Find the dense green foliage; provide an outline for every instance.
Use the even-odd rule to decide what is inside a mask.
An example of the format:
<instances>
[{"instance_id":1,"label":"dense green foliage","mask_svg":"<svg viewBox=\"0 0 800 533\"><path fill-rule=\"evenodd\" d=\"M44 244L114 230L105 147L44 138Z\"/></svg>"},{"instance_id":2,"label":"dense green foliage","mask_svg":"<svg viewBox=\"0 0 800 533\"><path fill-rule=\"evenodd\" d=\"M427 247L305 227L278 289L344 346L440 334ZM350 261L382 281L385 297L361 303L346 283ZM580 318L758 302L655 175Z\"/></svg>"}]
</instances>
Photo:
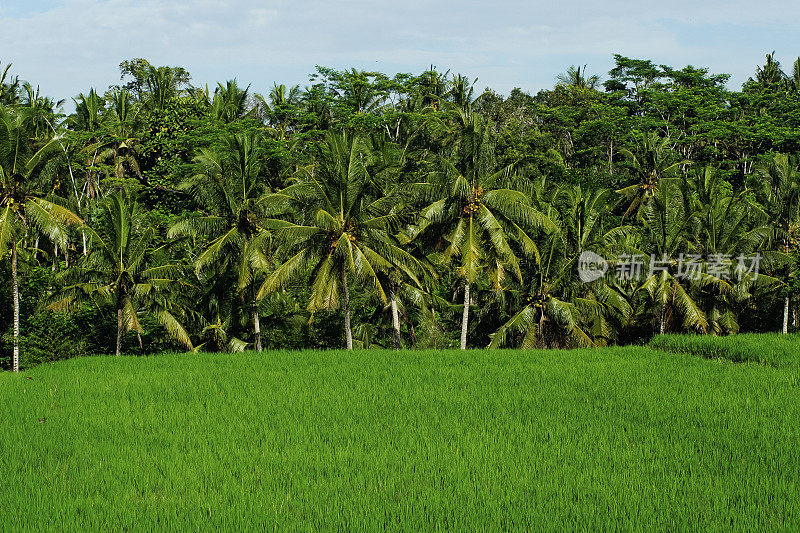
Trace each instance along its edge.
<instances>
[{"instance_id":1,"label":"dense green foliage","mask_svg":"<svg viewBox=\"0 0 800 533\"><path fill-rule=\"evenodd\" d=\"M16 345L21 366L88 353L149 353L171 349L222 351L268 348L411 347L576 347L647 342L654 333L687 332L716 335L744 332L787 331L798 327L796 255L800 237L800 62L788 76L771 55L739 91L725 87L728 77L690 66L680 69L615 55L615 67L602 79L574 66L558 77L554 88L532 95L515 88L509 95L476 90L471 79L434 70L415 75L318 68L305 88L277 85L262 94L231 79L213 89L193 86L185 68L154 66L139 58L121 63L122 84L77 95L72 113L4 67L0 98L0 366L16 367ZM579 277L579 260L587 250L605 258L613 272L628 257L644 257L643 276L626 280L611 275L588 282ZM695 257L696 275L683 276L681 257ZM758 277L738 258L760 257Z\"/></svg>"},{"instance_id":2,"label":"dense green foliage","mask_svg":"<svg viewBox=\"0 0 800 533\"><path fill-rule=\"evenodd\" d=\"M88 357L39 366L22 374L0 373L0 513L6 530L170 529L175 530L359 529L368 530L498 529L771 530L800 528L800 425L800 392L797 369L739 365L635 346L571 351L308 351L229 354L178 354L138 358Z\"/></svg>"}]
</instances>

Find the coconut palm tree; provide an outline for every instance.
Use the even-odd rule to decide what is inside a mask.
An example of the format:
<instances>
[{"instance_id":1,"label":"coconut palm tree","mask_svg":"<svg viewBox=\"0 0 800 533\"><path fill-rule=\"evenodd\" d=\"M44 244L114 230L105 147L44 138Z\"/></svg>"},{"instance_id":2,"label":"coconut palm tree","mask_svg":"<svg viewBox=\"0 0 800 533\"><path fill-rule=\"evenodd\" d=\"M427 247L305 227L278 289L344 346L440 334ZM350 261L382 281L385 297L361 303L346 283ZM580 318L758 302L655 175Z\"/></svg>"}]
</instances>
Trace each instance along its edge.
<instances>
[{"instance_id":1,"label":"coconut palm tree","mask_svg":"<svg viewBox=\"0 0 800 533\"><path fill-rule=\"evenodd\" d=\"M18 259L20 240L30 231L39 232L63 248L68 240L66 226L70 224L81 224L81 219L64 206L63 201L47 193L47 186L43 184L43 176L47 171L47 164L58 152L55 138L41 143L33 137L25 108L15 111L0 106L0 258L4 257L10 247L11 253L11 262L13 305L13 345L12 368L16 373L19 369L19 325L20 317Z\"/></svg>"},{"instance_id":2,"label":"coconut palm tree","mask_svg":"<svg viewBox=\"0 0 800 533\"><path fill-rule=\"evenodd\" d=\"M211 104L210 112L213 117L225 123L230 123L242 118L247 114L248 110L247 108L249 92L249 86L243 89L239 88L236 79L228 80L225 85L219 82L215 92Z\"/></svg>"},{"instance_id":3,"label":"coconut palm tree","mask_svg":"<svg viewBox=\"0 0 800 533\"><path fill-rule=\"evenodd\" d=\"M175 100L184 93L184 88L188 85L190 78L190 74L180 67L170 67L166 66L156 67L148 64L144 71L144 84L145 93L143 96L143 103L149 110L163 110L171 102Z\"/></svg>"},{"instance_id":4,"label":"coconut palm tree","mask_svg":"<svg viewBox=\"0 0 800 533\"><path fill-rule=\"evenodd\" d=\"M20 86L19 76L13 76L8 74L13 64L8 63L0 72L0 105L12 105L16 103L18 99L18 94Z\"/></svg>"},{"instance_id":5,"label":"coconut palm tree","mask_svg":"<svg viewBox=\"0 0 800 533\"><path fill-rule=\"evenodd\" d=\"M657 324L659 333L664 333L671 329L681 329L706 333L709 329L708 317L700 306L699 296L702 291L710 291L723 296L731 294L733 288L727 277L703 264L698 268L692 267L689 261L680 262L682 257L688 258L688 254L697 254L699 249L695 244L698 225L698 214L694 208L681 179L662 179L642 208L645 234L640 247L628 250L643 257L648 274L637 291L647 296Z\"/></svg>"},{"instance_id":6,"label":"coconut palm tree","mask_svg":"<svg viewBox=\"0 0 800 533\"><path fill-rule=\"evenodd\" d=\"M443 98L458 110L467 113L471 112L482 96L474 97L474 85L478 79L471 81L465 76L459 74L454 76L446 82L448 89Z\"/></svg>"},{"instance_id":7,"label":"coconut palm tree","mask_svg":"<svg viewBox=\"0 0 800 533\"><path fill-rule=\"evenodd\" d=\"M487 275L495 290L501 290L508 269L520 280L521 274L518 257L512 248L512 238L527 243L532 241L527 231L551 225L545 216L532 207L529 197L525 193L514 189L514 178L511 166L498 167L494 157L494 126L477 114L458 110L454 116L453 124L445 124L449 152L435 155L427 186L420 188L420 199L425 205L420 212L420 219L411 236L426 243L422 246L436 251L440 263L446 265L455 263L463 284L464 295L460 347L466 350L470 300L470 289L480 275Z\"/></svg>"},{"instance_id":8,"label":"coconut palm tree","mask_svg":"<svg viewBox=\"0 0 800 533\"><path fill-rule=\"evenodd\" d=\"M766 55L766 62L764 66L756 66L756 77L755 81L759 84L765 87L772 87L785 82L787 78L786 74L781 69L781 65L779 61L775 59L775 51Z\"/></svg>"},{"instance_id":9,"label":"coconut palm tree","mask_svg":"<svg viewBox=\"0 0 800 533\"><path fill-rule=\"evenodd\" d=\"M75 142L80 143L83 161L86 168L85 181L86 195L91 199L97 198L100 194L99 186L95 171L98 155L105 145L106 132L101 129L105 112L105 102L92 87L87 96L82 93L73 100L75 104L75 112L67 118L68 125L75 131L79 132Z\"/></svg>"},{"instance_id":10,"label":"coconut palm tree","mask_svg":"<svg viewBox=\"0 0 800 533\"><path fill-rule=\"evenodd\" d=\"M76 109L70 120L71 124L76 130L87 131L92 131L97 130L101 123L105 106L103 98L98 95L94 88L91 88L88 94L81 93L77 97L73 99Z\"/></svg>"},{"instance_id":11,"label":"coconut palm tree","mask_svg":"<svg viewBox=\"0 0 800 533\"><path fill-rule=\"evenodd\" d=\"M141 144L135 132L134 124L140 108L137 107L131 95L126 90L113 92L109 104L109 108L103 117L103 121L107 134L102 143L96 145L99 150L96 156L96 162L109 165L111 177L120 185L124 185L125 176L132 175L141 178L141 172L138 160L141 150Z\"/></svg>"},{"instance_id":12,"label":"coconut palm tree","mask_svg":"<svg viewBox=\"0 0 800 533\"><path fill-rule=\"evenodd\" d=\"M755 167L755 177L752 184L759 194L761 203L764 207L771 229L771 242L778 247L783 253L788 254L796 250L800 244L800 174L796 158L785 154L778 153ZM783 320L782 332L787 334L791 296L787 293L784 299Z\"/></svg>"},{"instance_id":13,"label":"coconut palm tree","mask_svg":"<svg viewBox=\"0 0 800 533\"><path fill-rule=\"evenodd\" d=\"M704 258L706 273L712 265L715 270L727 265L729 271L722 271L717 274L725 291L704 291L699 296L709 323L709 332L714 334L737 333L739 328L737 309L751 302L755 290L765 290L781 285L778 280L761 272L756 276L737 270L739 257L751 257L756 253L760 254L765 266L772 266L789 263L789 258L784 254L767 251L765 245L770 241L771 230L762 207L756 202L752 192L738 191L713 168L708 166L690 175L684 182L684 195L690 202L693 215L698 225L690 234L690 247Z\"/></svg>"},{"instance_id":14,"label":"coconut palm tree","mask_svg":"<svg viewBox=\"0 0 800 533\"><path fill-rule=\"evenodd\" d=\"M393 241L402 245L413 256L414 261L393 268L380 274L381 284L388 290L389 310L392 318L393 336L393 345L396 351L402 348L400 317L401 307L405 309L404 302L400 302L401 296L405 299L420 303L419 292L422 288L420 282L428 285L437 278L434 266L427 259L421 250L409 248L409 237L404 227L391 235ZM371 156L371 173L384 187L388 195L396 199L396 203L391 209L392 213L409 221L414 211L412 203L413 197L403 179L408 152L407 148L402 150L395 142L389 142L389 135L374 135L372 139ZM412 276L408 275L407 269L411 269Z\"/></svg>"},{"instance_id":15,"label":"coconut palm tree","mask_svg":"<svg viewBox=\"0 0 800 533\"><path fill-rule=\"evenodd\" d=\"M270 265L267 252L270 235L265 229L266 207L265 196L269 191L269 169L264 137L255 131L224 136L222 149L203 149L195 159L197 174L181 185L203 210L203 216L187 218L175 224L168 232L169 237L189 236L207 243L195 262L196 274L204 281L215 279L222 283L228 274L236 278L233 288L238 291L250 306L253 326L253 345L258 352L262 349L260 323L258 314L257 279Z\"/></svg>"},{"instance_id":16,"label":"coconut palm tree","mask_svg":"<svg viewBox=\"0 0 800 533\"><path fill-rule=\"evenodd\" d=\"M39 87L34 88L30 83L24 82L22 86L18 107L23 108L26 115L29 126L31 136L38 139L52 134L53 126L58 117L57 110L63 104L63 100L58 102L53 101L50 97L41 96Z\"/></svg>"},{"instance_id":17,"label":"coconut palm tree","mask_svg":"<svg viewBox=\"0 0 800 533\"><path fill-rule=\"evenodd\" d=\"M362 71L352 68L348 71L342 72L337 78L337 87L334 91L344 104L349 107L352 113L359 114L375 113L380 110L387 98L386 91L380 88L376 82L385 79L384 75L374 72Z\"/></svg>"},{"instance_id":18,"label":"coconut palm tree","mask_svg":"<svg viewBox=\"0 0 800 533\"><path fill-rule=\"evenodd\" d=\"M297 107L300 103L301 94L298 84L289 88L285 85L274 84L274 86L267 97L256 93L255 98L267 123L277 132L280 139L283 139L292 128L297 111Z\"/></svg>"},{"instance_id":19,"label":"coconut palm tree","mask_svg":"<svg viewBox=\"0 0 800 533\"><path fill-rule=\"evenodd\" d=\"M585 189L579 186L566 185L547 191L538 183L533 189L534 205L552 222L554 230L536 235L526 248L527 253L523 263L524 284L509 292L508 303L518 311L492 335L490 347L499 347L516 339L521 347L553 347L601 345L609 343L613 336L609 320L616 317L621 321L627 320L632 311L625 298L613 287L609 279L581 280L579 276L579 262L584 252L610 256L609 244L616 234L624 233L624 229L614 228L607 232L602 225L613 204L609 200L612 191L604 189Z\"/></svg>"},{"instance_id":20,"label":"coconut palm tree","mask_svg":"<svg viewBox=\"0 0 800 533\"><path fill-rule=\"evenodd\" d=\"M787 79L789 89L796 93L800 93L800 56L793 62L792 75Z\"/></svg>"},{"instance_id":21,"label":"coconut palm tree","mask_svg":"<svg viewBox=\"0 0 800 533\"><path fill-rule=\"evenodd\" d=\"M586 64L583 67L572 65L565 72L560 74L556 77L557 85L562 86L583 89L587 89L591 90L596 89L600 82L600 77L597 75L586 76Z\"/></svg>"},{"instance_id":22,"label":"coconut palm tree","mask_svg":"<svg viewBox=\"0 0 800 533\"><path fill-rule=\"evenodd\" d=\"M328 132L324 141L316 149L314 166L305 169L298 182L267 198L275 207L275 212L295 215L297 222L277 218L272 221L275 237L281 245L280 252L289 258L270 274L261 286L259 297L282 288L292 279L306 274L311 276L311 292L307 309L312 311L343 308L345 345L349 351L353 348L350 300L350 278L359 281L385 304L387 300L387 289L381 281L381 275L397 269L408 278L416 281L417 262L392 235L404 218L395 209L398 199L391 187L387 185L385 175L374 171L375 152L368 139L362 136Z\"/></svg>"},{"instance_id":23,"label":"coconut palm tree","mask_svg":"<svg viewBox=\"0 0 800 533\"><path fill-rule=\"evenodd\" d=\"M147 219L147 213L138 202L128 200L121 192L116 192L103 200L97 208L92 221L86 228L90 244L90 253L81 259L78 264L60 275L64 288L53 297L47 308L57 312L67 311L87 301L100 305L112 305L117 318L115 353L121 356L123 335L133 330L139 334L143 331L139 321L139 314L145 312L154 315L170 336L185 347L192 348L190 337L179 319L182 312L173 295L185 287L180 265L170 262L169 245L155 246L156 232Z\"/></svg>"},{"instance_id":24,"label":"coconut palm tree","mask_svg":"<svg viewBox=\"0 0 800 533\"><path fill-rule=\"evenodd\" d=\"M670 146L670 137L662 137L654 132L648 132L641 135L641 136L633 149L624 148L619 151L625 156L630 173L636 183L617 191L621 196L621 200L629 204L622 218L624 218L637 213L649 197L653 196L662 178L674 177L684 161L678 160Z\"/></svg>"},{"instance_id":25,"label":"coconut palm tree","mask_svg":"<svg viewBox=\"0 0 800 533\"><path fill-rule=\"evenodd\" d=\"M532 273L527 284L514 291L508 291L511 306L522 307L491 336L490 348L500 347L511 340L510 335L517 334L520 348L547 347L592 346L593 341L587 329L588 322L581 315L599 312L600 302L571 294L570 285L574 283L575 264L560 245L563 236L558 232L547 234L541 243L540 254L525 268Z\"/></svg>"}]
</instances>

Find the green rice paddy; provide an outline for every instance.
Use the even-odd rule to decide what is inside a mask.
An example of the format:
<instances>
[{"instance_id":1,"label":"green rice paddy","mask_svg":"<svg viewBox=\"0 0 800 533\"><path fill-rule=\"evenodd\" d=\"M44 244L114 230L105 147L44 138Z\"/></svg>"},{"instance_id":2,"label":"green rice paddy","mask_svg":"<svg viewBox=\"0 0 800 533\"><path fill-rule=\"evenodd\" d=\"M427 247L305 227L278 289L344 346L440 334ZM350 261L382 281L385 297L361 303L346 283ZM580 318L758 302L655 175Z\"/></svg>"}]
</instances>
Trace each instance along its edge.
<instances>
[{"instance_id":1,"label":"green rice paddy","mask_svg":"<svg viewBox=\"0 0 800 533\"><path fill-rule=\"evenodd\" d=\"M777 367L800 369L800 335L796 334L787 335L767 334L741 334L722 337L718 337L706 335L661 335L654 337L650 344L652 348L716 359L726 359L734 362L762 364Z\"/></svg>"},{"instance_id":2,"label":"green rice paddy","mask_svg":"<svg viewBox=\"0 0 800 533\"><path fill-rule=\"evenodd\" d=\"M170 354L153 357L89 357L41 366L18 375L0 374L0 530L255 530L416 530L689 529L800 529L800 373L797 366L744 365L640 347L571 351L278 352L225 355Z\"/></svg>"}]
</instances>

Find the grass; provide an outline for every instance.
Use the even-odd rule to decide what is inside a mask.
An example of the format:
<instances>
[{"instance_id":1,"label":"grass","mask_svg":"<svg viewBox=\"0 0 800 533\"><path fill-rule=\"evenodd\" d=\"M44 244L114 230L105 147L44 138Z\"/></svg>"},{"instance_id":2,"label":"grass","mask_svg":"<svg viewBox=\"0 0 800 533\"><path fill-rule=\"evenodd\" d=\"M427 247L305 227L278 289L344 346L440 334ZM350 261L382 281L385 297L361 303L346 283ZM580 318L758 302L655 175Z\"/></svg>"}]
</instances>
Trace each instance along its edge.
<instances>
[{"instance_id":1,"label":"grass","mask_svg":"<svg viewBox=\"0 0 800 533\"><path fill-rule=\"evenodd\" d=\"M780 368L800 368L800 335L758 334L741 334L722 337L704 335L661 335L654 337L650 344L651 348L688 354L714 359L726 359L734 362L763 364Z\"/></svg>"},{"instance_id":2,"label":"grass","mask_svg":"<svg viewBox=\"0 0 800 533\"><path fill-rule=\"evenodd\" d=\"M797 529L800 525L800 376L795 369L733 364L637 347L573 351L363 352L278 352L238 355L169 355L136 358L92 357L41 366L19 375L0 374L0 523L3 530L251 530L612 529Z\"/></svg>"}]
</instances>

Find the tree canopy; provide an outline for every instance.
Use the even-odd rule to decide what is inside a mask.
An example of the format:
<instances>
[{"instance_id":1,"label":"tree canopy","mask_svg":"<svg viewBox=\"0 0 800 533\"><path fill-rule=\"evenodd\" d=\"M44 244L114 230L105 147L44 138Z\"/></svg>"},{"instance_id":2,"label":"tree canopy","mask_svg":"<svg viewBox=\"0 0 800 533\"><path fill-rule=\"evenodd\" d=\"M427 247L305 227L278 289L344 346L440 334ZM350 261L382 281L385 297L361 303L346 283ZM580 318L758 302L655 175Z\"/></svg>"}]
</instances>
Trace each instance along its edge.
<instances>
[{"instance_id":1,"label":"tree canopy","mask_svg":"<svg viewBox=\"0 0 800 533\"><path fill-rule=\"evenodd\" d=\"M567 66L550 88L530 94L517 87L506 96L450 70L395 74L318 66L304 86L253 87L239 78L200 88L183 66L156 66L139 57L121 62L119 84L103 89L90 86L66 103L43 95L7 62L0 66L0 279L0 366L11 368L90 353L146 353L165 349L219 351L271 348L576 347L640 342L657 332L689 332L712 335L800 328L796 268L800 230L800 58L786 71L772 52L738 91L726 87L729 77L698 66L675 67L615 54L613 68L602 77L583 65Z\"/></svg>"}]
</instances>

